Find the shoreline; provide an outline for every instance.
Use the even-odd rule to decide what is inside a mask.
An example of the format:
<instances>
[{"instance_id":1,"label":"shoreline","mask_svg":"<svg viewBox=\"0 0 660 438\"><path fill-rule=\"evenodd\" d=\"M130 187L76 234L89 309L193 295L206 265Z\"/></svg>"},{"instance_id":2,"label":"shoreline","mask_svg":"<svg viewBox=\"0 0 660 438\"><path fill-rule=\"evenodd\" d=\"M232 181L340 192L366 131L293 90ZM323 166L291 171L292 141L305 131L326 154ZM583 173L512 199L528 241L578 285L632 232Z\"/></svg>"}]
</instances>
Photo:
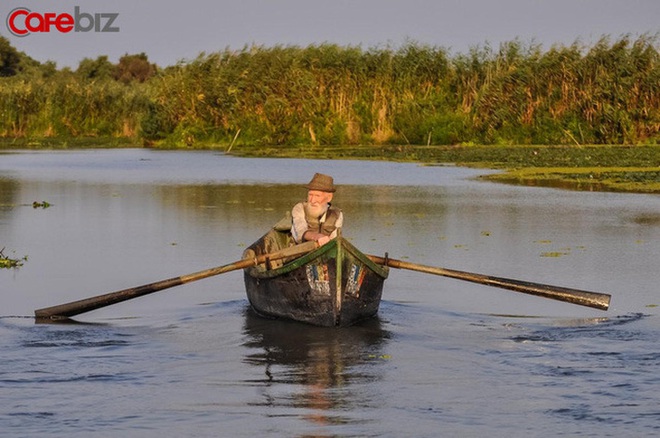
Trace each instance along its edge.
<instances>
[{"instance_id":1,"label":"shoreline","mask_svg":"<svg viewBox=\"0 0 660 438\"><path fill-rule=\"evenodd\" d=\"M570 146L554 145L469 145L447 146L383 145L339 146L241 146L228 148L224 145L208 145L204 147L188 148L172 148L152 146L146 148L167 150L214 150L240 157L321 159L347 159L420 163L428 166L449 164L467 167L499 170L503 172L482 176L483 180L518 185L538 186L587 191L598 191L652 194L660 194L660 145L632 146L608 145ZM57 150L131 148L145 148L126 138L22 139L2 138L0 142L0 151L24 150Z\"/></svg>"}]
</instances>

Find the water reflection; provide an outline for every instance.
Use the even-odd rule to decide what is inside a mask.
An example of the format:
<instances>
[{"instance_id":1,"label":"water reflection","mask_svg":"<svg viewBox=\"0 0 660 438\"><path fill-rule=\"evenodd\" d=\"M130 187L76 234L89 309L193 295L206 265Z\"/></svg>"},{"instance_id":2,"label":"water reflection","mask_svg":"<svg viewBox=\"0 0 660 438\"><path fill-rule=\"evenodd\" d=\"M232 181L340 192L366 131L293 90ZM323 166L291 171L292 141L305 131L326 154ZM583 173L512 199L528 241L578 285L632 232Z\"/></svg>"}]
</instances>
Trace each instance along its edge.
<instances>
[{"instance_id":1,"label":"water reflection","mask_svg":"<svg viewBox=\"0 0 660 438\"><path fill-rule=\"evenodd\" d=\"M270 320L257 316L252 310L246 309L243 333L247 336L243 346L249 349L244 358L244 363L264 369L265 378L259 382L263 387L263 400L252 405L272 407L302 409L301 417L317 426L352 423L360 419L348 418L348 415L359 415L360 410L367 408L372 401L362 389L363 385L383 380L382 369L376 365L384 359L383 349L390 336L378 318L372 318L349 328L327 328L311 326L289 321Z\"/></svg>"},{"instance_id":2,"label":"water reflection","mask_svg":"<svg viewBox=\"0 0 660 438\"><path fill-rule=\"evenodd\" d=\"M182 186L159 186L153 189L163 206L183 212L194 212L196 216L205 218L221 215L222 224L237 223L255 225L261 222L270 224L277 221L298 202L306 198L306 189L301 185L233 185L203 184ZM370 223L374 220L392 221L395 213L404 214L408 217L423 218L431 214L437 215L446 212L445 200L440 196L441 190L416 187L368 186L341 186L336 195L336 204L350 214L350 224L366 221Z\"/></svg>"},{"instance_id":3,"label":"water reflection","mask_svg":"<svg viewBox=\"0 0 660 438\"><path fill-rule=\"evenodd\" d=\"M16 194L19 188L19 183L13 180L0 177L0 208L10 208L14 206Z\"/></svg>"}]
</instances>

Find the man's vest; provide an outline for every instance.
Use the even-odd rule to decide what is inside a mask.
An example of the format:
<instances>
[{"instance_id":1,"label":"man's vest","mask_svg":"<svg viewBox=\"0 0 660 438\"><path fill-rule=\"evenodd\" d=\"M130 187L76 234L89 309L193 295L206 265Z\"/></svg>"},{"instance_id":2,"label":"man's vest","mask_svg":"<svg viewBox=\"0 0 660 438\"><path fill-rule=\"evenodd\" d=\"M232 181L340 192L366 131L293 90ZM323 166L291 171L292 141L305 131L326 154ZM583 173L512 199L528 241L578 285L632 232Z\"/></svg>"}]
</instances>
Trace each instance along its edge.
<instances>
[{"instance_id":1,"label":"man's vest","mask_svg":"<svg viewBox=\"0 0 660 438\"><path fill-rule=\"evenodd\" d=\"M310 217L306 212L306 218L308 226L307 231L318 232L328 236L336 230L336 223L339 218L341 211L341 209L330 206L322 217Z\"/></svg>"}]
</instances>

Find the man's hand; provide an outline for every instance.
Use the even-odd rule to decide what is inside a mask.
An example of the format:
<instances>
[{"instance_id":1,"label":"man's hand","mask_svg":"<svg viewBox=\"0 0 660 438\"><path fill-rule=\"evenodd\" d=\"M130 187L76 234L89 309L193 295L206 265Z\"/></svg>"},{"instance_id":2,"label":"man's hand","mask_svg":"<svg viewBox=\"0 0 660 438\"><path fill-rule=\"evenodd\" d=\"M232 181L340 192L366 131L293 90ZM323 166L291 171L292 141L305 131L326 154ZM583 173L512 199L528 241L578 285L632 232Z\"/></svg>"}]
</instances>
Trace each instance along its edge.
<instances>
[{"instance_id":1,"label":"man's hand","mask_svg":"<svg viewBox=\"0 0 660 438\"><path fill-rule=\"evenodd\" d=\"M318 242L320 246L324 245L330 241L331 240L330 236L325 235L321 233L311 232L312 231L307 231L304 235L304 240L308 241L313 240L317 241Z\"/></svg>"}]
</instances>

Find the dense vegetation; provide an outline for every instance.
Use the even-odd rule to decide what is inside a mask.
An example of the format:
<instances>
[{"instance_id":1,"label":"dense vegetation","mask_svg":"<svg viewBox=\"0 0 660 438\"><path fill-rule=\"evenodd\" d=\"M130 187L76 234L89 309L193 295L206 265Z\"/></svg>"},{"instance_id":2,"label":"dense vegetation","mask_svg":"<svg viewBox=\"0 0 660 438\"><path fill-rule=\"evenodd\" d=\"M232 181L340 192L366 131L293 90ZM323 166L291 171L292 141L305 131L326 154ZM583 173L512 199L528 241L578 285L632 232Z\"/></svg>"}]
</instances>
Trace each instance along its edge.
<instances>
[{"instance_id":1,"label":"dense vegetation","mask_svg":"<svg viewBox=\"0 0 660 438\"><path fill-rule=\"evenodd\" d=\"M0 138L22 146L64 143L92 137L112 142L172 147L242 147L256 146L379 145L583 145L587 144L660 145L660 61L657 38L644 35L634 40L625 36L613 41L606 36L589 48L576 44L543 50L539 45L513 41L494 49L487 46L472 49L466 54L450 54L446 49L410 43L399 48L381 47L367 49L326 44L303 47L251 47L201 55L193 60L162 68L151 64L145 54L125 55L114 65L105 57L82 60L77 69L59 69L51 62L41 64L18 52L0 36Z\"/></svg>"}]
</instances>

